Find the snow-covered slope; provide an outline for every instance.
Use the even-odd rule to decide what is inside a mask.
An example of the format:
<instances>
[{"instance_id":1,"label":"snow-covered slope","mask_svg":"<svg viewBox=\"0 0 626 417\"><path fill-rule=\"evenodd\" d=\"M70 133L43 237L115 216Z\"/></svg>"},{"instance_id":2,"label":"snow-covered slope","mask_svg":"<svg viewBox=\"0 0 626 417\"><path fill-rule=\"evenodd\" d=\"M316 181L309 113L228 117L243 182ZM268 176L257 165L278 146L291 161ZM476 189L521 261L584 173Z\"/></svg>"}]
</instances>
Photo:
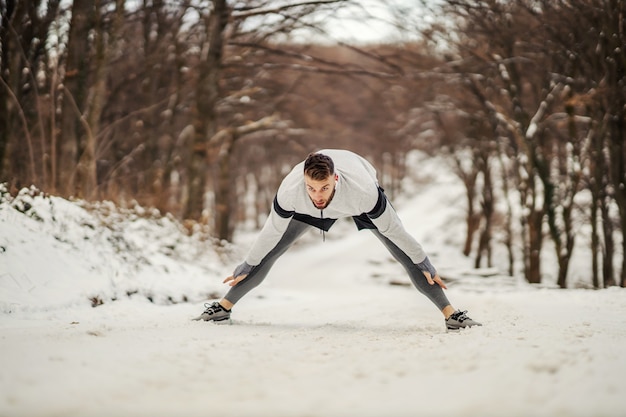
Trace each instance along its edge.
<instances>
[{"instance_id":1,"label":"snow-covered slope","mask_svg":"<svg viewBox=\"0 0 626 417\"><path fill-rule=\"evenodd\" d=\"M223 263L216 251L214 242L198 233L191 236L171 217L137 207L131 210L121 210L108 203L89 205L82 202L74 203L57 197L47 196L34 189L23 189L15 199L4 193L0 206L0 309L5 313L55 309L104 303L138 294L160 304L203 299L218 288L208 278L222 273ZM224 247L222 258L229 259L232 250Z\"/></svg>"}]
</instances>

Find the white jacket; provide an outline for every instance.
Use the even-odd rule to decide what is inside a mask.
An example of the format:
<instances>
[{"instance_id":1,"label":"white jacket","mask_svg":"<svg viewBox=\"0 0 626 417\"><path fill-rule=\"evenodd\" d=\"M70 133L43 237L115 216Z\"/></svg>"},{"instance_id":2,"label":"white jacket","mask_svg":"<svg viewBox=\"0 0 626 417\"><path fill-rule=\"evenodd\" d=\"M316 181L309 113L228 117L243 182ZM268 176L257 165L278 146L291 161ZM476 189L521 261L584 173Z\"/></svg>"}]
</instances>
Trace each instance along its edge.
<instances>
[{"instance_id":1,"label":"white jacket","mask_svg":"<svg viewBox=\"0 0 626 417\"><path fill-rule=\"evenodd\" d=\"M353 217L359 229L374 227L401 249L417 264L425 259L426 255L421 246L405 229L392 206L388 202L378 183L375 169L367 160L350 151L328 149L317 152L328 156L333 160L338 178L334 196L328 206L322 210L315 207L306 191L304 176L304 161L296 165L283 180L277 192L269 217L252 247L246 257L246 262L255 267L277 245L292 219L299 220L327 231L338 218Z\"/></svg>"}]
</instances>

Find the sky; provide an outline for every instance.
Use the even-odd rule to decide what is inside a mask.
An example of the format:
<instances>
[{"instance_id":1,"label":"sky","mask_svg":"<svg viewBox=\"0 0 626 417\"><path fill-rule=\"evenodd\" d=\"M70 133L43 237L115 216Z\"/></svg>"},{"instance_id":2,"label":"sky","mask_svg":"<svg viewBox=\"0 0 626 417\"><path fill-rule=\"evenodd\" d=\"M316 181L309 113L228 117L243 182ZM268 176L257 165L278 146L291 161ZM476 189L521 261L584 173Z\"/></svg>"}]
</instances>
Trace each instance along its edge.
<instances>
[{"instance_id":1,"label":"sky","mask_svg":"<svg viewBox=\"0 0 626 417\"><path fill-rule=\"evenodd\" d=\"M305 29L290 32L290 40L309 42L313 39L317 39L322 42L329 41L328 36L332 39L351 43L390 42L409 39L417 37L416 26L422 22L432 20L432 13L418 0L395 0L391 1L369 0L360 0L348 5L342 5L339 10L335 10L337 5L332 4L327 7L320 7L320 11L308 17L308 23L322 26L327 33L327 36L319 36L314 32ZM281 2L269 2L267 8L282 3L293 4L292 0ZM275 15L263 16L263 22L275 20ZM404 29L399 29L397 25L403 25ZM434 3L434 0L425 0L429 3ZM250 22L258 22L253 18Z\"/></svg>"}]
</instances>

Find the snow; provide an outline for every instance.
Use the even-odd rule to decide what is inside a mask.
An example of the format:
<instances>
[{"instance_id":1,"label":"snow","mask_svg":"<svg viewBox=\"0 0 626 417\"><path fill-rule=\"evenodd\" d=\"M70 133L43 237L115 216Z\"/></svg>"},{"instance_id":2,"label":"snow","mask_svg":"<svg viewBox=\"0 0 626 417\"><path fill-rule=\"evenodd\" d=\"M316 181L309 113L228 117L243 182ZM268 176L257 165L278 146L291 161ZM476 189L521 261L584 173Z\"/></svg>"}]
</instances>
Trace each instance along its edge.
<instances>
[{"instance_id":1,"label":"snow","mask_svg":"<svg viewBox=\"0 0 626 417\"><path fill-rule=\"evenodd\" d=\"M203 311L203 303L227 291L222 281L242 257L256 233L241 230L232 247L218 247L201 233L190 235L171 218L140 208L120 210L105 202L92 207L26 190L16 200L5 196L0 205L0 416L274 416L503 416L625 416L626 402L623 383L626 367L622 349L626 344L626 291L620 287L597 291L581 289L557 290L550 285L532 286L501 273L505 267L471 269L472 261L459 254L464 239L462 186L442 166L424 163L415 192L393 201L406 225L427 250L449 286L447 293L454 306L465 310L485 326L446 334L442 318L431 303L410 286L404 272L368 231L357 232L349 222L339 222L323 240L313 231L280 259L265 282L236 305L231 326L189 320Z\"/></svg>"}]
</instances>

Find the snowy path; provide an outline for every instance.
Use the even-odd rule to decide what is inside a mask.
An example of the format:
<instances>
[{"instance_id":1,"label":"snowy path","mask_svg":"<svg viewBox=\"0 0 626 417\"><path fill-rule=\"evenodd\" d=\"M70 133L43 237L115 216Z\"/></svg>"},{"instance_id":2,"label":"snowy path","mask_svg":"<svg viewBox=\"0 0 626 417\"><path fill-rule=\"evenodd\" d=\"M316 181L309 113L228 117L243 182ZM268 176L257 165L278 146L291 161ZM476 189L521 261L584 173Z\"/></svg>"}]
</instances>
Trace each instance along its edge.
<instances>
[{"instance_id":1,"label":"snowy path","mask_svg":"<svg viewBox=\"0 0 626 417\"><path fill-rule=\"evenodd\" d=\"M94 308L81 308L29 315L0 316L1 339L0 416L205 416L214 414L224 416L488 416L623 416L626 404L621 388L626 369L622 351L626 341L626 307L621 289L603 291L522 289L515 291L478 286L469 292L453 287L447 292L452 300L486 325L456 334L446 334L439 313L413 288L390 286L364 273L377 267L357 260L376 248L368 237L359 235L290 252L280 260L268 281L238 305L232 326L188 321L202 309L201 304L155 305L141 299L124 300ZM346 260L340 254L352 252L355 246L363 251ZM297 279L287 276L296 269L303 271Z\"/></svg>"},{"instance_id":2,"label":"snowy path","mask_svg":"<svg viewBox=\"0 0 626 417\"><path fill-rule=\"evenodd\" d=\"M188 417L416 417L626 417L626 397L624 390L626 331L626 289L619 288L597 291L532 288L505 277L468 277L468 260L458 254L463 234L463 210L458 182L443 171L433 181L424 182L413 200L404 201L402 219L421 242L444 277L451 278L447 294L455 307L465 309L485 326L447 335L440 313L412 287L388 285L391 280L407 281L401 268L391 260L377 240L367 232L356 233L351 225L337 223L323 244L314 233L278 261L265 283L235 306L232 326L189 321L201 312L204 294L227 291L221 280L232 268L205 243L183 235L167 218L152 219L141 211L103 216L59 199L33 198L28 201L32 208L26 216L0 201L0 417L166 417L177 415ZM580 281L589 269L584 247L571 266ZM106 303L91 309L88 299L96 295ZM166 306L167 301L185 298L192 302Z\"/></svg>"}]
</instances>

